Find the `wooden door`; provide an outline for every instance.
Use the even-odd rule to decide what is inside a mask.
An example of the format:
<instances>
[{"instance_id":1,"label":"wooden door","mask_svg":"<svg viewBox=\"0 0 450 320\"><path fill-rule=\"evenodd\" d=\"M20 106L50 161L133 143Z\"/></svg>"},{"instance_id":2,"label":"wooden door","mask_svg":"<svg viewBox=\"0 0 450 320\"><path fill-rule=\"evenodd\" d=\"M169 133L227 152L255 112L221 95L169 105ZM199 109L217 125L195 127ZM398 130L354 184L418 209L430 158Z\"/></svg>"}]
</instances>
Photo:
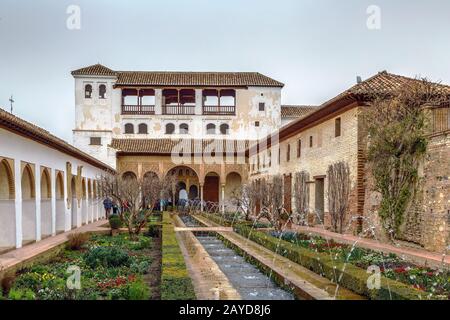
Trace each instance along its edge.
<instances>
[{"instance_id":1,"label":"wooden door","mask_svg":"<svg viewBox=\"0 0 450 320\"><path fill-rule=\"evenodd\" d=\"M290 174L288 175L284 175L284 207L287 212L292 213L292 175Z\"/></svg>"},{"instance_id":2,"label":"wooden door","mask_svg":"<svg viewBox=\"0 0 450 320\"><path fill-rule=\"evenodd\" d=\"M204 201L216 202L217 204L219 201L219 177L215 176L207 176L206 178L205 176L205 181L203 191L203 195Z\"/></svg>"}]
</instances>

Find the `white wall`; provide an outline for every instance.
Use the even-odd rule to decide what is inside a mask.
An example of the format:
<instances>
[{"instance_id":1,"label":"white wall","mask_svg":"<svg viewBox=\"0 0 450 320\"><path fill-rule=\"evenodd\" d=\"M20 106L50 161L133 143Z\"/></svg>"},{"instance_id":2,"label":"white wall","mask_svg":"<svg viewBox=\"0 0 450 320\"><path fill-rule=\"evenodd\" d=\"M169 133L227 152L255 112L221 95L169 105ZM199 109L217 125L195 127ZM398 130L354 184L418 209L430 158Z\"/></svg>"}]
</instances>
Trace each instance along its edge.
<instances>
[{"instance_id":1,"label":"white wall","mask_svg":"<svg viewBox=\"0 0 450 320\"><path fill-rule=\"evenodd\" d=\"M92 181L104 172L104 171L85 162L42 144L0 128L0 156L12 159L14 162L14 167L15 191L14 210L7 204L2 203L2 207L8 206L10 208L7 213L8 218L2 216L2 220L11 221L11 216L14 216L15 242L15 247L21 247L23 240L39 240L50 231L52 235L63 229L66 231L71 228L71 210L68 208L65 200L55 200L55 169L64 173L64 199L67 199L67 195L66 174L76 175L78 166L83 166L82 176ZM33 164L35 168L35 187L36 199L22 201L21 184L21 162L25 162ZM40 192L40 170L41 166L50 168L51 174L52 199L41 205ZM76 208L77 215L76 226L81 226L81 213L83 209L83 200L81 206ZM72 163L72 172L66 173L66 162ZM57 208L65 210L62 217L60 212L57 220L56 214ZM3 233L6 226L0 225L0 233ZM58 219L58 228L55 224ZM9 234L6 238L10 239ZM1 214L5 215L5 211Z\"/></svg>"}]
</instances>

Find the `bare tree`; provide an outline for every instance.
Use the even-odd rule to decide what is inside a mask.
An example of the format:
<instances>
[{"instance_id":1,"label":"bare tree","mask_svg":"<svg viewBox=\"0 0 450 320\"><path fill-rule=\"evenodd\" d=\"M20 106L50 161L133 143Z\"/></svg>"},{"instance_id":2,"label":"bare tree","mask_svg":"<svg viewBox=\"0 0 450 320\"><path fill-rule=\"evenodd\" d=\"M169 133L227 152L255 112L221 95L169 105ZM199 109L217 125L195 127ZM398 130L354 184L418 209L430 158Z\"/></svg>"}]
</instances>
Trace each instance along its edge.
<instances>
[{"instance_id":1,"label":"bare tree","mask_svg":"<svg viewBox=\"0 0 450 320\"><path fill-rule=\"evenodd\" d=\"M118 204L120 208L119 216L123 224L127 227L130 237L135 238L146 224L148 219L153 213L158 200L164 198L171 189L173 185L173 181L172 177L168 177L161 181L156 175L138 179L120 174L113 175L104 175L99 178L99 188L104 196L112 198Z\"/></svg>"},{"instance_id":2,"label":"bare tree","mask_svg":"<svg viewBox=\"0 0 450 320\"><path fill-rule=\"evenodd\" d=\"M328 206L331 219L331 225L334 232L342 233L346 214L349 206L350 184L350 176L348 163L343 162L338 162L329 166L327 171L328 181Z\"/></svg>"},{"instance_id":3,"label":"bare tree","mask_svg":"<svg viewBox=\"0 0 450 320\"><path fill-rule=\"evenodd\" d=\"M236 206L237 210L243 212L245 220L250 220L250 217L255 214L256 205L260 198L260 193L257 187L256 182L252 182L247 184L244 184L239 187L234 189L231 194L231 202Z\"/></svg>"},{"instance_id":4,"label":"bare tree","mask_svg":"<svg viewBox=\"0 0 450 320\"><path fill-rule=\"evenodd\" d=\"M281 231L283 224L283 220L287 222L290 218L283 206L283 179L281 175L276 175L267 181L263 180L260 185L260 189L259 191L261 199L261 211L257 218L257 220L262 218L266 218L273 226L277 231Z\"/></svg>"},{"instance_id":5,"label":"bare tree","mask_svg":"<svg viewBox=\"0 0 450 320\"><path fill-rule=\"evenodd\" d=\"M309 212L309 197L310 193L308 181L309 181L309 175L306 171L302 171L295 174L294 187L294 195L296 210L298 217L298 224L304 224L307 219L307 216Z\"/></svg>"}]
</instances>

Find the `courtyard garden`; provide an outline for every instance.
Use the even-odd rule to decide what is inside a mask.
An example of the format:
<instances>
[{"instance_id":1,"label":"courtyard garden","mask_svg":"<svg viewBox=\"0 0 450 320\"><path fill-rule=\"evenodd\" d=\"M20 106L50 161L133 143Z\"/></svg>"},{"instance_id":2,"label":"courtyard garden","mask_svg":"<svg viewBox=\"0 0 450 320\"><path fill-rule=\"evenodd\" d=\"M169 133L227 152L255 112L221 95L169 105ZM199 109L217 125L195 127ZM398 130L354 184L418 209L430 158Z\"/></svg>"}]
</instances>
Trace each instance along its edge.
<instances>
[{"instance_id":1,"label":"courtyard garden","mask_svg":"<svg viewBox=\"0 0 450 320\"><path fill-rule=\"evenodd\" d=\"M328 279L342 287L349 289L370 299L419 299L450 300L450 271L446 267L434 268L409 262L404 258L392 253L385 253L378 251L359 247L356 243L353 245L339 242L319 236L287 230L278 230L269 223L248 221L238 214L220 214L202 213L201 217L220 225L232 227L235 232L306 268ZM377 272L380 276L380 288L370 289L367 284L369 276Z\"/></svg>"},{"instance_id":2,"label":"courtyard garden","mask_svg":"<svg viewBox=\"0 0 450 320\"><path fill-rule=\"evenodd\" d=\"M3 298L14 300L148 300L155 294L151 289L158 275L150 273L156 247L153 239L145 235L140 235L137 239L131 240L127 234L121 234L113 237L109 235L99 235L75 234L68 242L65 248L56 256L46 263L32 265L3 280ZM71 271L79 268L80 282L77 290L70 289L67 285ZM9 285L5 286L6 281L10 281Z\"/></svg>"}]
</instances>

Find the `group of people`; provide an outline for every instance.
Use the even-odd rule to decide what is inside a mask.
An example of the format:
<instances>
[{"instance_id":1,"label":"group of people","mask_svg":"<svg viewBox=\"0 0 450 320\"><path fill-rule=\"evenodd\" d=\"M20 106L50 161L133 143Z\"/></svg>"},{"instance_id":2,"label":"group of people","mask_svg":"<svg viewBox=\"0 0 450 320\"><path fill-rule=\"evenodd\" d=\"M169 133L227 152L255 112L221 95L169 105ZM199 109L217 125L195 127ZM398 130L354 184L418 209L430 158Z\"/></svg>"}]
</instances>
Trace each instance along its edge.
<instances>
[{"instance_id":1,"label":"group of people","mask_svg":"<svg viewBox=\"0 0 450 320\"><path fill-rule=\"evenodd\" d=\"M104 210L105 208L106 218L109 219L112 210L112 215L118 215L120 212L120 210L127 210L128 204L126 201L122 203L120 208L116 200L111 199L110 197L106 197L103 202ZM161 199L155 204L154 209L158 211L163 211L168 207L173 205L172 199ZM185 208L190 202L186 193L185 195L180 192L180 197L177 203L179 209ZM197 206L200 202L200 199L196 199L191 202L192 203Z\"/></svg>"},{"instance_id":2,"label":"group of people","mask_svg":"<svg viewBox=\"0 0 450 320\"><path fill-rule=\"evenodd\" d=\"M103 202L104 210L105 208L106 217L108 220L111 214L111 210L112 210L112 214L115 215L119 214L119 207L116 201L111 199L110 197L106 197Z\"/></svg>"}]
</instances>

